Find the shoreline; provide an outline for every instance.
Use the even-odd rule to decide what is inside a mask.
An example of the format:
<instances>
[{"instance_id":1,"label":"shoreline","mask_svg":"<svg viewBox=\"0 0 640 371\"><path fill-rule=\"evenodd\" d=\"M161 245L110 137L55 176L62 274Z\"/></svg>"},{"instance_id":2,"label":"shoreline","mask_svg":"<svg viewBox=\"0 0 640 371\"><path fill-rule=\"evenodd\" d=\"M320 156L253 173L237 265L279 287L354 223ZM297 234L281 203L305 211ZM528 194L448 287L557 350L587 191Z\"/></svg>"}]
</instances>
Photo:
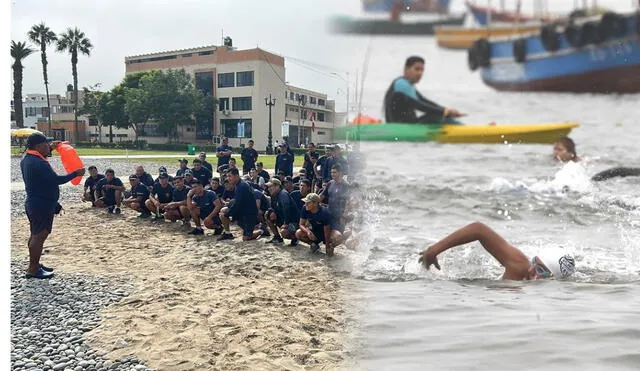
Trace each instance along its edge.
<instances>
[{"instance_id":1,"label":"shoreline","mask_svg":"<svg viewBox=\"0 0 640 371\"><path fill-rule=\"evenodd\" d=\"M218 243L210 233L202 237L188 236L178 222L159 225L148 220L140 221L128 210L121 216L110 215L82 204L65 205L66 214L55 218L53 232L46 243L42 261L55 267L57 273L71 274L80 273L101 277L125 279L131 288L127 297L103 310L99 326L83 336L90 345L105 352L108 359L119 359L134 356L152 368L178 370L246 368L252 369L337 369L347 360L346 341L348 316L344 294L344 279L333 272L324 255L309 255L306 247L272 246L259 241L244 243L239 239ZM25 242L28 237L28 223L24 216L12 219L12 259L26 260ZM52 280L65 280L64 274Z\"/></svg>"}]
</instances>

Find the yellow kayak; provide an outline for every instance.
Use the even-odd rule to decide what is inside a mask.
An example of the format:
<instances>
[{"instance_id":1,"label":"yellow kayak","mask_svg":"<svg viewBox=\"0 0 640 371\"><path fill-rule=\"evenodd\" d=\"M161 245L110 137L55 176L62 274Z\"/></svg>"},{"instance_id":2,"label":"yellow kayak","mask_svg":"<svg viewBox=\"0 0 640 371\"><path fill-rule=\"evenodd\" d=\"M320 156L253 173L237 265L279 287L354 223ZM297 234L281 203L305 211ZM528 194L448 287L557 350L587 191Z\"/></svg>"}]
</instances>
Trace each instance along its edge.
<instances>
[{"instance_id":1,"label":"yellow kayak","mask_svg":"<svg viewBox=\"0 0 640 371\"><path fill-rule=\"evenodd\" d=\"M513 25L495 25L486 27L470 28L459 26L439 26L435 28L435 35L437 43L440 47L452 49L467 49L471 47L475 41L481 38L501 37L526 34L537 31L541 26L538 24L528 24L515 26Z\"/></svg>"},{"instance_id":2,"label":"yellow kayak","mask_svg":"<svg viewBox=\"0 0 640 371\"><path fill-rule=\"evenodd\" d=\"M483 143L492 144L515 143L533 143L548 144L553 143L562 137L568 135L571 130L580 124L573 122L521 125L453 125L390 123L379 123L351 125L335 129L335 137L352 140L377 141L425 142L432 141L444 143Z\"/></svg>"}]
</instances>

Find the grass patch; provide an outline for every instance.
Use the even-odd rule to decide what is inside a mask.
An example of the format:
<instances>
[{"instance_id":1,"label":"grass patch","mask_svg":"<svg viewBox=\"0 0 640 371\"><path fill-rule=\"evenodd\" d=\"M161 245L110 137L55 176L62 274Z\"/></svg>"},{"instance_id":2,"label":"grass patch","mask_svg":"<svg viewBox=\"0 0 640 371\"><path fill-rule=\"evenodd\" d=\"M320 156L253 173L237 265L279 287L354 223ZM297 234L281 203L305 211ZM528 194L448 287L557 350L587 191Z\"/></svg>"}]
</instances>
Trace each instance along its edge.
<instances>
[{"instance_id":1,"label":"grass patch","mask_svg":"<svg viewBox=\"0 0 640 371\"><path fill-rule=\"evenodd\" d=\"M109 161L116 162L122 162L127 161L132 164L143 162L150 162L174 166L178 166L178 158L165 157L167 158L132 158L128 160L126 159L109 159ZM271 155L259 155L259 161L263 162L265 169L269 171L275 169L275 156ZM303 156L295 156L294 167L302 167L303 161ZM237 165L241 170L243 163L239 156L235 157L237 162ZM215 166L217 163L217 158L212 158L210 162ZM91 160L87 160L85 164L87 166L91 164ZM191 160L194 156L184 156L188 159ZM191 162L188 167L192 168Z\"/></svg>"}]
</instances>

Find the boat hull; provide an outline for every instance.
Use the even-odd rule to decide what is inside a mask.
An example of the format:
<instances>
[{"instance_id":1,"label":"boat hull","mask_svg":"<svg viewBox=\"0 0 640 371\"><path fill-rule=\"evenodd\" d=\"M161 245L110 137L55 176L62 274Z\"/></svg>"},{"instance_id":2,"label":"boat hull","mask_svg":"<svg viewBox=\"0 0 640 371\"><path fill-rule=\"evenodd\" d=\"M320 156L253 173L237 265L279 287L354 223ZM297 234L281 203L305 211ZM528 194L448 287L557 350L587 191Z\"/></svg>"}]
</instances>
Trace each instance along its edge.
<instances>
[{"instance_id":1,"label":"boat hull","mask_svg":"<svg viewBox=\"0 0 640 371\"><path fill-rule=\"evenodd\" d=\"M456 17L450 17L421 22L409 22L395 21L376 19L359 19L348 17L337 17L330 20L329 27L332 32L340 34L355 34L378 35L434 35L434 27L445 25L462 25L464 21L464 16L458 16Z\"/></svg>"},{"instance_id":2,"label":"boat hull","mask_svg":"<svg viewBox=\"0 0 640 371\"><path fill-rule=\"evenodd\" d=\"M573 128L577 127L578 123L561 123L526 125L442 125L404 124L400 123L380 124L352 125L336 129L335 137L352 140L371 141L424 142L434 141L444 143L482 143L486 144L527 143L550 144L567 135Z\"/></svg>"},{"instance_id":3,"label":"boat hull","mask_svg":"<svg viewBox=\"0 0 640 371\"><path fill-rule=\"evenodd\" d=\"M634 17L627 18L629 31L625 37L604 42L598 45L591 44L578 48L572 47L563 35L559 40L559 48L554 52L549 52L544 49L540 36L536 34L523 38L526 52L525 60L522 64L515 62L513 40L491 41L491 62L489 66L481 68L481 76L484 83L498 90L513 91L543 91L581 93L640 93L640 34L635 30Z\"/></svg>"},{"instance_id":4,"label":"boat hull","mask_svg":"<svg viewBox=\"0 0 640 371\"><path fill-rule=\"evenodd\" d=\"M435 35L438 45L443 48L452 49L467 49L472 46L475 41L481 38L500 37L515 35L525 34L533 32L539 29L540 25L513 25L511 26L494 26L482 28L470 28L451 26L439 26L435 28Z\"/></svg>"}]
</instances>

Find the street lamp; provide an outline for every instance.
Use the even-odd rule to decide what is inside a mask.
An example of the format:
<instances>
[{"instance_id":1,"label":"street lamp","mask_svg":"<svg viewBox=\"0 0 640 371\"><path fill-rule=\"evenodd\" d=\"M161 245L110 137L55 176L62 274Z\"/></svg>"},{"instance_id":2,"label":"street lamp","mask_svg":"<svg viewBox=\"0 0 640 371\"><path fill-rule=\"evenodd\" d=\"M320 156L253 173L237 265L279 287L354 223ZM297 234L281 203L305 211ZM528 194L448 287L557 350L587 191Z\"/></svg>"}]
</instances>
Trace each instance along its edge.
<instances>
[{"instance_id":1,"label":"street lamp","mask_svg":"<svg viewBox=\"0 0 640 371\"><path fill-rule=\"evenodd\" d=\"M298 148L302 142L301 133L301 125L302 107L307 105L306 104L306 96L300 95L298 101L299 105L299 110L298 127L298 131L297 129L298 135L297 134L298 140Z\"/></svg>"},{"instance_id":2,"label":"street lamp","mask_svg":"<svg viewBox=\"0 0 640 371\"><path fill-rule=\"evenodd\" d=\"M265 97L265 103L269 108L269 128L268 135L267 154L273 155L272 134L272 108L275 104L276 98L272 98L271 94L269 94L269 98Z\"/></svg>"}]
</instances>

